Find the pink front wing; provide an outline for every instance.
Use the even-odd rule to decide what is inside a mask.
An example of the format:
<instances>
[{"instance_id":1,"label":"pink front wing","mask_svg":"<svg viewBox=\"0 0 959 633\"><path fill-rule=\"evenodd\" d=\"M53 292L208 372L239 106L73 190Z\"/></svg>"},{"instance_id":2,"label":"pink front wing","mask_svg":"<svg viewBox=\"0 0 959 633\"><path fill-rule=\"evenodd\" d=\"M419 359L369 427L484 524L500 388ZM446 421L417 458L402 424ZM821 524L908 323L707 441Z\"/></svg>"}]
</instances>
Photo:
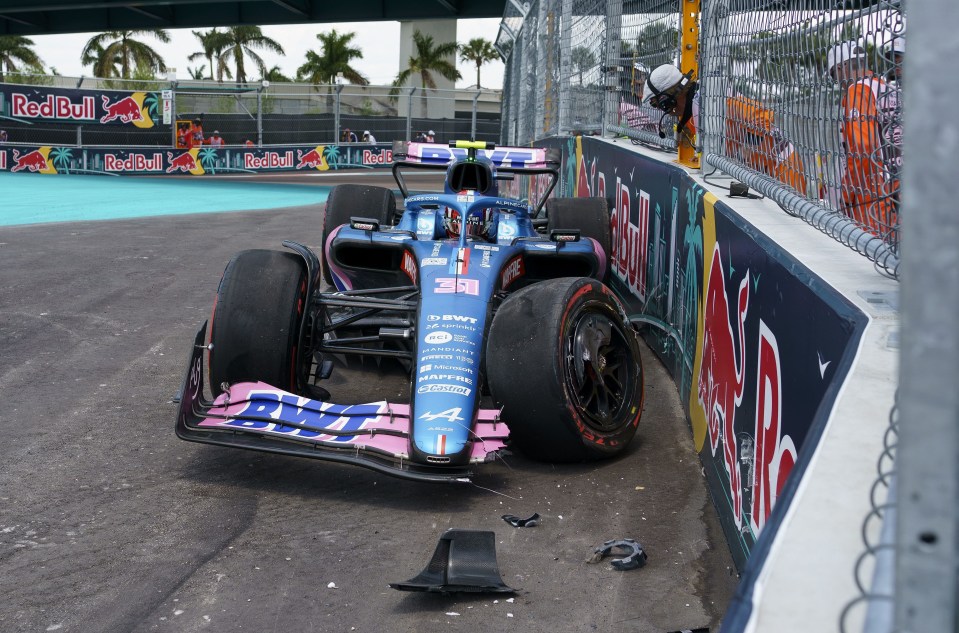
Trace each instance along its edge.
<instances>
[{"instance_id":1,"label":"pink front wing","mask_svg":"<svg viewBox=\"0 0 959 633\"><path fill-rule=\"evenodd\" d=\"M216 398L205 419L199 423L200 427L243 430L315 443L333 448L375 449L405 459L409 457L409 405L383 402L348 405L332 404L295 395L262 383L238 383ZM502 449L509 432L507 426L498 420L499 410L479 409L473 435L474 439L470 461L475 464L487 461L490 454Z\"/></svg>"}]
</instances>

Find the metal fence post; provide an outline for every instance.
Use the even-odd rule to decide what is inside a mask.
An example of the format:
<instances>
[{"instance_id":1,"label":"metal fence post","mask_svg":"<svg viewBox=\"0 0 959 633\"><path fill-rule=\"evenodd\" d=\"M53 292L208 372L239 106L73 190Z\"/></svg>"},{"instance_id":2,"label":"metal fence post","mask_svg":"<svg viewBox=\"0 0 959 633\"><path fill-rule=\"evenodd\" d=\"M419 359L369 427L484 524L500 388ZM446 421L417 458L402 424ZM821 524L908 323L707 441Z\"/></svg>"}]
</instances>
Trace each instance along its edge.
<instances>
[{"instance_id":1,"label":"metal fence post","mask_svg":"<svg viewBox=\"0 0 959 633\"><path fill-rule=\"evenodd\" d=\"M477 116L478 100L482 93L478 89L473 98L472 107L471 134L471 140L475 140L477 133Z\"/></svg>"},{"instance_id":2,"label":"metal fence post","mask_svg":"<svg viewBox=\"0 0 959 633\"><path fill-rule=\"evenodd\" d=\"M171 95L171 141L170 145L173 149L177 147L177 110L176 106L177 98L177 82L173 81L170 85Z\"/></svg>"},{"instance_id":3,"label":"metal fence post","mask_svg":"<svg viewBox=\"0 0 959 633\"><path fill-rule=\"evenodd\" d=\"M407 105L406 128L406 140L412 140L412 105L413 95L416 90L415 86L409 89L407 97Z\"/></svg>"},{"instance_id":4,"label":"metal fence post","mask_svg":"<svg viewBox=\"0 0 959 633\"><path fill-rule=\"evenodd\" d=\"M261 148L262 144L262 85L257 91L257 115L256 119L257 131L257 146Z\"/></svg>"},{"instance_id":5,"label":"metal fence post","mask_svg":"<svg viewBox=\"0 0 959 633\"><path fill-rule=\"evenodd\" d=\"M573 0L562 0L562 11L560 27L560 49L559 72L560 83L559 100L559 124L558 131L559 135L569 134L571 127L570 88L571 69L570 71L572 8Z\"/></svg>"},{"instance_id":6,"label":"metal fence post","mask_svg":"<svg viewBox=\"0 0 959 633\"><path fill-rule=\"evenodd\" d=\"M699 66L698 68L700 0L684 0L680 22L681 33L680 38L681 51L680 56L680 65L683 72L695 71L694 78L700 80ZM690 143L688 137L684 134L679 134L678 153L678 162L686 167L699 168L700 160L695 146Z\"/></svg>"},{"instance_id":7,"label":"metal fence post","mask_svg":"<svg viewBox=\"0 0 959 633\"><path fill-rule=\"evenodd\" d=\"M341 93L343 88L343 84L336 84L335 93L334 118L334 133L335 133L333 142L336 143L339 141L341 133L340 113L341 103Z\"/></svg>"},{"instance_id":8,"label":"metal fence post","mask_svg":"<svg viewBox=\"0 0 959 633\"><path fill-rule=\"evenodd\" d=\"M955 158L959 153L959 123L953 116L937 117L929 114L950 112L959 97L959 77L940 73L942 61L959 56L959 41L954 36L954 26L959 20L959 6L952 0L931 0L909 4L908 23L911 49L905 60L904 169L902 227L902 334L900 379L901 415L896 459L899 509L897 514L896 631L915 633L931 631L956 631L959 620L957 606L957 500L959 496L959 363L959 286L956 282L956 271L959 267L959 219L954 210Z\"/></svg>"},{"instance_id":9,"label":"metal fence post","mask_svg":"<svg viewBox=\"0 0 959 633\"><path fill-rule=\"evenodd\" d=\"M622 20L622 0L610 0L607 5L606 22L606 45L604 53L605 58L601 64L601 68L606 68L610 66L618 66L620 62L620 48ZM607 81L608 73L602 72L602 78L604 93L604 105L600 130L600 135L604 134L608 123L618 120L619 94L616 90L610 90Z\"/></svg>"},{"instance_id":10,"label":"metal fence post","mask_svg":"<svg viewBox=\"0 0 959 633\"><path fill-rule=\"evenodd\" d=\"M82 126L77 126L76 143L77 148L82 148Z\"/></svg>"}]
</instances>

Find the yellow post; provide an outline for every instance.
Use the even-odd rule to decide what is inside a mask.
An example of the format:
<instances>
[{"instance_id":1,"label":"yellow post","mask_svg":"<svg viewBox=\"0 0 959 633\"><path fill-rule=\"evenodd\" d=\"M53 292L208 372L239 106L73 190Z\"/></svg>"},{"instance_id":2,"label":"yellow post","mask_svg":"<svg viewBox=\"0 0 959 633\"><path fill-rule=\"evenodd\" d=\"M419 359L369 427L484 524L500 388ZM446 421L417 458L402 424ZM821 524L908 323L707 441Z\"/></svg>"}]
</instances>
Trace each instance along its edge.
<instances>
[{"instance_id":1,"label":"yellow post","mask_svg":"<svg viewBox=\"0 0 959 633\"><path fill-rule=\"evenodd\" d=\"M680 46L681 44L680 67L683 73L693 70L692 80L699 81L698 54L699 34L700 0L683 0L682 5ZM677 161L688 168L700 168L700 159L695 147L686 134L679 134L678 151ZM701 132L697 129L697 135Z\"/></svg>"}]
</instances>

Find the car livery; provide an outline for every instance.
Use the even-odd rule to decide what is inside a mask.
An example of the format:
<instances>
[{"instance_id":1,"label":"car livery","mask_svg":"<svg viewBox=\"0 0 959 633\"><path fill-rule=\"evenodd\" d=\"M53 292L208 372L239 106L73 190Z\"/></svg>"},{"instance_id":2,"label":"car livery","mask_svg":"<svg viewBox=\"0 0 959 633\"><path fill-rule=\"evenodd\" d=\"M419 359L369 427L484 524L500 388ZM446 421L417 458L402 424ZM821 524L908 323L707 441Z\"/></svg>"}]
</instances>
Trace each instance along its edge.
<instances>
[{"instance_id":1,"label":"car livery","mask_svg":"<svg viewBox=\"0 0 959 633\"><path fill-rule=\"evenodd\" d=\"M607 272L606 246L574 229L544 233L543 205L498 195L498 173L543 175L551 179L547 195L557 180L558 156L541 149L494 147L488 143L458 142L449 145L406 143L394 144L394 174L406 200L396 223L391 191L361 185L340 185L329 195L320 256L298 242L283 242L291 251L245 251L230 261L221 283L209 339L206 324L197 332L175 428L182 439L347 462L411 479L452 482L470 480L470 465L496 459L511 434L500 408L484 407L484 388L515 383L508 362L502 370L485 367L492 331L510 332L508 313L520 309L522 292L543 292L554 287L566 289L568 307L562 315L564 350L550 350L570 384L556 392L570 400L566 444L557 445L560 461L609 455L631 439L642 408L642 372L633 331L611 292L600 283ZM329 358L339 353L394 357L410 370L409 402L338 406L318 383L332 371ZM447 169L443 193L410 194L397 167ZM234 319L234 296L264 298L268 314L251 326L248 317ZM526 426L517 436L524 452L537 453L536 427ZM259 338L275 337L276 345L267 351L248 349L253 330ZM245 273L247 269L260 271L277 267L276 280L301 279L292 285ZM205 397L204 351L209 354L211 401ZM550 415L531 410L529 417L549 425ZM605 207L597 222L609 228ZM333 287L324 291L322 277Z\"/></svg>"}]
</instances>

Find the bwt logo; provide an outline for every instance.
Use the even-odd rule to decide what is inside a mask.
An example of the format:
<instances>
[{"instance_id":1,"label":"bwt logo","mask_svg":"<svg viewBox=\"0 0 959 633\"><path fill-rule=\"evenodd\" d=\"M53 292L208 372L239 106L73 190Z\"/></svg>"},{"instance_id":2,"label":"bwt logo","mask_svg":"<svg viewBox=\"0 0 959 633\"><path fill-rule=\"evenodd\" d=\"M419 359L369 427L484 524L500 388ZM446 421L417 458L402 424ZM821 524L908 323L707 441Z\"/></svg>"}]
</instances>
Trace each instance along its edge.
<instances>
[{"instance_id":1,"label":"bwt logo","mask_svg":"<svg viewBox=\"0 0 959 633\"><path fill-rule=\"evenodd\" d=\"M480 150L478 154L487 157L497 166L510 167L524 167L527 163L536 162L536 154L532 150L510 149ZM439 147L431 145L420 148L420 158L425 161L436 162L448 162L454 158L466 158L468 151L464 149Z\"/></svg>"},{"instance_id":2,"label":"bwt logo","mask_svg":"<svg viewBox=\"0 0 959 633\"><path fill-rule=\"evenodd\" d=\"M647 292L647 272L649 241L650 196L647 192L640 190L638 196L637 222L631 222L632 212L630 191L617 177L614 209L611 214L612 250L610 257L611 267L616 276L621 279L638 298L645 299ZM600 183L605 184L604 178Z\"/></svg>"}]
</instances>

